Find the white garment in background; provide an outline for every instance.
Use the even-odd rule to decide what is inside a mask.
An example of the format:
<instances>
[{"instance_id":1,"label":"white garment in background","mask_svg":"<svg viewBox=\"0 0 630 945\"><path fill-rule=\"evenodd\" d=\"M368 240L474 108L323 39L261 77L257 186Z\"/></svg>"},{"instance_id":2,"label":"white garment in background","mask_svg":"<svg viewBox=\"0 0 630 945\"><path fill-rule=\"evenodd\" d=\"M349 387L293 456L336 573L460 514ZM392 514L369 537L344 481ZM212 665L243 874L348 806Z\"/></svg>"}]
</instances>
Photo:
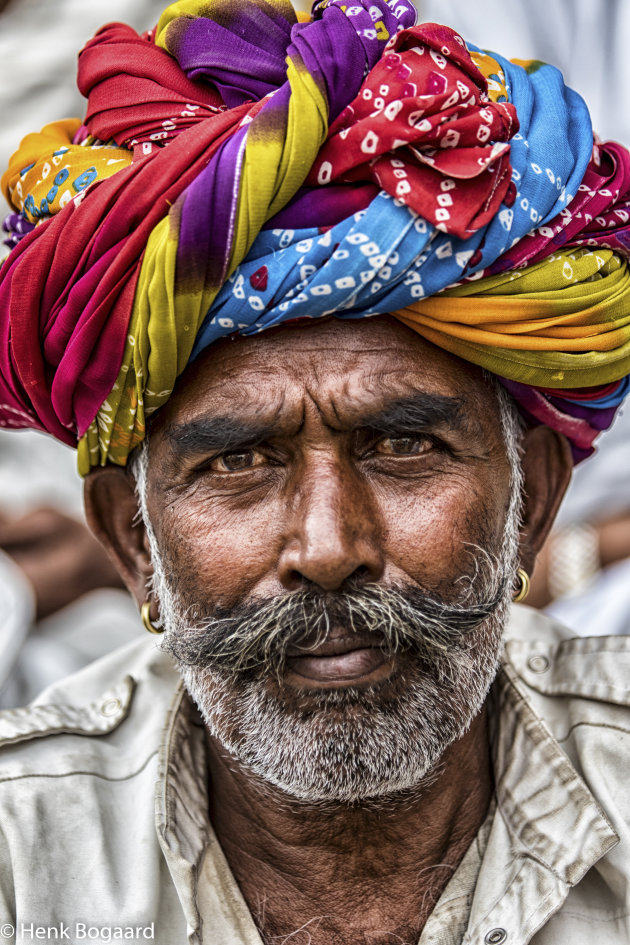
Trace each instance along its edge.
<instances>
[{"instance_id":1,"label":"white garment in background","mask_svg":"<svg viewBox=\"0 0 630 945\"><path fill-rule=\"evenodd\" d=\"M608 567L598 574L596 578L579 593L564 596L556 600L546 608L546 613L553 618L573 628L582 635L595 635L630 634L630 557Z\"/></svg>"},{"instance_id":2,"label":"white garment in background","mask_svg":"<svg viewBox=\"0 0 630 945\"><path fill-rule=\"evenodd\" d=\"M0 708L24 704L53 682L143 634L134 600L126 591L112 588L95 590L42 621L35 623L34 593L25 575L9 558L0 551ZM76 452L46 435L29 431L17 432L0 429L0 513L15 519L38 507L53 507L84 522L81 481L76 469Z\"/></svg>"},{"instance_id":3,"label":"white garment in background","mask_svg":"<svg viewBox=\"0 0 630 945\"><path fill-rule=\"evenodd\" d=\"M34 595L29 583L21 571L9 556L0 551L0 706L7 704L5 694L12 683L12 673L33 621L35 610Z\"/></svg>"}]
</instances>

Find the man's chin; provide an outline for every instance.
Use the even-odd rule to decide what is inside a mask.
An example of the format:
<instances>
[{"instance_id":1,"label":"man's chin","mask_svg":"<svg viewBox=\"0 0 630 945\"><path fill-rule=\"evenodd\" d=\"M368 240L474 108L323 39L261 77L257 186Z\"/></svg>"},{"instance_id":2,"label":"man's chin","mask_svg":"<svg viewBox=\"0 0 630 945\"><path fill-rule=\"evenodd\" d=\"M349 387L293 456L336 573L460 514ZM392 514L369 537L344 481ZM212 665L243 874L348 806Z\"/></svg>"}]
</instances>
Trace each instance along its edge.
<instances>
[{"instance_id":1,"label":"man's chin","mask_svg":"<svg viewBox=\"0 0 630 945\"><path fill-rule=\"evenodd\" d=\"M332 681L313 680L291 669L279 680L274 676L241 678L190 667L180 667L187 689L198 706L211 735L256 780L275 787L306 804L360 804L423 788L432 777L447 747L465 733L482 706L494 675L495 665L488 665L485 675L469 671L470 662L463 658L459 672L429 674L409 655L395 654L393 658L348 679L338 676Z\"/></svg>"}]
</instances>

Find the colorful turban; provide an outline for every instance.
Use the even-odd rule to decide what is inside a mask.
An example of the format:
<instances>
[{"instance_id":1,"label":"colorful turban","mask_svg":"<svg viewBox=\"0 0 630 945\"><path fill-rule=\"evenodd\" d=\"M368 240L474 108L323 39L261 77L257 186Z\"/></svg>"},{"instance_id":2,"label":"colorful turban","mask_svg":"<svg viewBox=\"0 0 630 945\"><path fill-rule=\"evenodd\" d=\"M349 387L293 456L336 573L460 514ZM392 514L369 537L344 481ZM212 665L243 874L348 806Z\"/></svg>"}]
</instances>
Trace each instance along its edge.
<instances>
[{"instance_id":1,"label":"colorful turban","mask_svg":"<svg viewBox=\"0 0 630 945\"><path fill-rule=\"evenodd\" d=\"M40 428L78 447L80 472L110 461L121 465L144 436L147 417L165 403L187 363L220 337L318 317L358 318L390 312L430 342L495 374L511 392L529 422L547 424L569 437L576 461L589 454L598 431L608 427L630 384L630 154L618 144L594 142L587 106L554 68L541 62L515 63L467 44L452 29L427 23L416 26L412 0L317 0L309 22L298 22L289 0L178 0L165 10L155 30L141 36L122 23L105 26L79 54L78 86L87 99L86 119L56 122L25 138L1 182L14 211L4 223L12 251L0 269L0 424Z\"/></svg>"}]
</instances>

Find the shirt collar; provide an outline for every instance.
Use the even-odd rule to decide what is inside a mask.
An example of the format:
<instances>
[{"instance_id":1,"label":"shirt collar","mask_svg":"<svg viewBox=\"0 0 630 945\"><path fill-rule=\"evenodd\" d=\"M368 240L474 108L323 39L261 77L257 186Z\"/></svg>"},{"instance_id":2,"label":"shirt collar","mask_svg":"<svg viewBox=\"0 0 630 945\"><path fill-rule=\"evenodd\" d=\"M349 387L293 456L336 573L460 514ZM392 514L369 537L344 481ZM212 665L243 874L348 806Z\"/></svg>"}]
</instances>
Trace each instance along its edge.
<instances>
[{"instance_id":1,"label":"shirt collar","mask_svg":"<svg viewBox=\"0 0 630 945\"><path fill-rule=\"evenodd\" d=\"M525 943L560 908L572 886L618 842L617 834L576 770L528 701L526 690L508 661L500 671L492 691L492 713L496 726L493 750L496 806L474 890L464 945L486 941ZM204 727L198 713L180 683L171 704L164 729L156 794L156 831L188 924L190 943L200 942L204 914L211 920L215 937L227 945L262 945L251 916L224 857L209 820L208 776ZM440 900L433 915L437 918L444 903ZM426 943L449 940L429 936Z\"/></svg>"}]
</instances>

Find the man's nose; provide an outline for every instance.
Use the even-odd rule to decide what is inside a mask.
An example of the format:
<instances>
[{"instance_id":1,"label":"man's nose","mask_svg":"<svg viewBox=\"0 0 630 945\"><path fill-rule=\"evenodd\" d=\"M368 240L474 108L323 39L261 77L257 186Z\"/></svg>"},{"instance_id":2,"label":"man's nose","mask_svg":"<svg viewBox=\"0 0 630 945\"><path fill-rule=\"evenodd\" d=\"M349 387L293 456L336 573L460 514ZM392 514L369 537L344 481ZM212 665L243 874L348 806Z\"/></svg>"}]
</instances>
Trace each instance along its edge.
<instances>
[{"instance_id":1,"label":"man's nose","mask_svg":"<svg viewBox=\"0 0 630 945\"><path fill-rule=\"evenodd\" d=\"M286 540L279 561L279 579L288 590L297 590L304 586L305 582L317 585L325 590L338 590L349 577L359 577L365 582L379 581L385 568L378 512L368 484L361 477L340 463L331 461L315 463L300 476L288 513Z\"/></svg>"}]
</instances>

